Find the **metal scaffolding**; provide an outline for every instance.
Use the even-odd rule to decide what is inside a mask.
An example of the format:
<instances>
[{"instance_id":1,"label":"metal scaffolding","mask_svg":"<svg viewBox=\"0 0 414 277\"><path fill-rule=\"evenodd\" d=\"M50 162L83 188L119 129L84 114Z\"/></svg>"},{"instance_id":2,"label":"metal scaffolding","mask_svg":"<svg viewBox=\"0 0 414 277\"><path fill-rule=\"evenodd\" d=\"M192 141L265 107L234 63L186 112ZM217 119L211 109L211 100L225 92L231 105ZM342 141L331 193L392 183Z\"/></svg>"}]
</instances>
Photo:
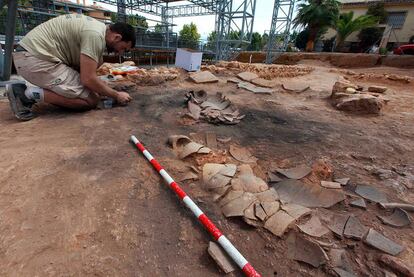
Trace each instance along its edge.
<instances>
[{"instance_id":1,"label":"metal scaffolding","mask_svg":"<svg viewBox=\"0 0 414 277\"><path fill-rule=\"evenodd\" d=\"M273 63L274 58L277 57L277 54L286 51L289 42L290 36L290 32L295 1L296 0L275 0L272 19L267 48L266 63Z\"/></svg>"}]
</instances>

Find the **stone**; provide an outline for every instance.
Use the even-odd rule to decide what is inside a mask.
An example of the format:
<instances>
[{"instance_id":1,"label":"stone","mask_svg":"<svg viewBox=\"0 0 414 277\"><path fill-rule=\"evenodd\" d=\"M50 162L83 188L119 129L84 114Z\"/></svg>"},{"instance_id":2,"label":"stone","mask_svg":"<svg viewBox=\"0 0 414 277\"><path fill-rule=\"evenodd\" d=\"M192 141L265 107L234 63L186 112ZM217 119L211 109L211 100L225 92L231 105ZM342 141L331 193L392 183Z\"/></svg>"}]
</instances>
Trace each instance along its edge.
<instances>
[{"instance_id":1,"label":"stone","mask_svg":"<svg viewBox=\"0 0 414 277\"><path fill-rule=\"evenodd\" d=\"M334 85L332 91L333 95L335 93L341 92L345 93L347 88L352 88L356 90L357 90L358 86L347 81L337 81Z\"/></svg>"},{"instance_id":2,"label":"stone","mask_svg":"<svg viewBox=\"0 0 414 277\"><path fill-rule=\"evenodd\" d=\"M323 188L319 184L315 184L303 183L297 180L284 180L273 185L279 195L280 199L282 203L292 203L301 205L306 207L311 208L321 207L328 208L345 199L345 196L342 190L335 190Z\"/></svg>"},{"instance_id":3,"label":"stone","mask_svg":"<svg viewBox=\"0 0 414 277\"><path fill-rule=\"evenodd\" d=\"M350 204L351 206L358 207L364 209L366 209L366 204L364 200L365 199L359 198L358 199L351 201Z\"/></svg>"},{"instance_id":4,"label":"stone","mask_svg":"<svg viewBox=\"0 0 414 277\"><path fill-rule=\"evenodd\" d=\"M293 168L285 169L276 168L276 171L281 174L285 176L290 179L294 179L298 180L304 177L309 174L312 170L311 168L305 165L300 165Z\"/></svg>"},{"instance_id":5,"label":"stone","mask_svg":"<svg viewBox=\"0 0 414 277\"><path fill-rule=\"evenodd\" d=\"M385 224L395 227L403 227L411 225L411 221L410 217L406 211L400 208L396 208L392 214L388 216L378 216L379 219Z\"/></svg>"},{"instance_id":6,"label":"stone","mask_svg":"<svg viewBox=\"0 0 414 277\"><path fill-rule=\"evenodd\" d=\"M276 183L281 181L284 180L275 174L271 172L268 172L269 182L270 183Z\"/></svg>"},{"instance_id":7,"label":"stone","mask_svg":"<svg viewBox=\"0 0 414 277\"><path fill-rule=\"evenodd\" d=\"M267 216L269 217L276 213L279 209L280 207L280 203L276 201L274 202L267 202L261 203L262 206Z\"/></svg>"},{"instance_id":8,"label":"stone","mask_svg":"<svg viewBox=\"0 0 414 277\"><path fill-rule=\"evenodd\" d=\"M387 202L387 198L385 194L377 189L371 186L365 185L358 185L355 190L355 193L364 198L373 202L378 203L385 203Z\"/></svg>"},{"instance_id":9,"label":"stone","mask_svg":"<svg viewBox=\"0 0 414 277\"><path fill-rule=\"evenodd\" d=\"M238 88L242 88L250 91L256 94L272 94L273 91L271 89L257 86L250 83L245 82L242 82L238 83Z\"/></svg>"},{"instance_id":10,"label":"stone","mask_svg":"<svg viewBox=\"0 0 414 277\"><path fill-rule=\"evenodd\" d=\"M239 175L231 180L231 183L233 190L241 190L247 192L256 193L263 192L269 189L269 188L266 182L260 178L255 176L250 166L246 164L244 164L238 167L240 172Z\"/></svg>"},{"instance_id":11,"label":"stone","mask_svg":"<svg viewBox=\"0 0 414 277\"><path fill-rule=\"evenodd\" d=\"M225 274L227 274L236 270L237 268L232 261L217 243L210 241L208 249L209 254Z\"/></svg>"},{"instance_id":12,"label":"stone","mask_svg":"<svg viewBox=\"0 0 414 277\"><path fill-rule=\"evenodd\" d=\"M368 89L369 92L380 93L384 93L388 88L383 86L379 86L373 85L374 86L369 86Z\"/></svg>"},{"instance_id":13,"label":"stone","mask_svg":"<svg viewBox=\"0 0 414 277\"><path fill-rule=\"evenodd\" d=\"M237 78L233 78L235 77L227 79L227 82L236 83L237 84L243 81Z\"/></svg>"},{"instance_id":14,"label":"stone","mask_svg":"<svg viewBox=\"0 0 414 277\"><path fill-rule=\"evenodd\" d=\"M365 114L379 114L381 110L385 105L384 99L370 95L366 94L354 94L351 96L343 97L333 102L334 106L339 110L350 112Z\"/></svg>"},{"instance_id":15,"label":"stone","mask_svg":"<svg viewBox=\"0 0 414 277\"><path fill-rule=\"evenodd\" d=\"M323 181L321 181L321 186L329 189L341 189L341 184L337 182Z\"/></svg>"},{"instance_id":16,"label":"stone","mask_svg":"<svg viewBox=\"0 0 414 277\"><path fill-rule=\"evenodd\" d=\"M253 80L253 79L257 79L259 76L256 74L251 72L245 71L247 72L242 72L237 75L237 77L238 77L243 80L249 82Z\"/></svg>"},{"instance_id":17,"label":"stone","mask_svg":"<svg viewBox=\"0 0 414 277\"><path fill-rule=\"evenodd\" d=\"M309 221L303 224L299 225L297 225L300 230L306 234L315 237L321 237L329 233L329 229L324 226L323 226L321 222L317 216L312 216Z\"/></svg>"},{"instance_id":18,"label":"stone","mask_svg":"<svg viewBox=\"0 0 414 277\"><path fill-rule=\"evenodd\" d=\"M253 194L249 193L242 193L244 194L240 197L235 199L222 206L222 210L223 214L227 217L232 217L243 216L244 214L245 209L247 209L251 204L257 200L257 199Z\"/></svg>"},{"instance_id":19,"label":"stone","mask_svg":"<svg viewBox=\"0 0 414 277\"><path fill-rule=\"evenodd\" d=\"M404 249L404 247L398 244L371 228L370 228L364 240L365 243L371 246L388 254L395 256L401 253Z\"/></svg>"},{"instance_id":20,"label":"stone","mask_svg":"<svg viewBox=\"0 0 414 277\"><path fill-rule=\"evenodd\" d=\"M282 88L287 91L292 92L300 93L303 92L308 91L306 90L310 89L310 86L308 86L304 84L300 83L301 84L288 83L284 83L283 85L282 83Z\"/></svg>"},{"instance_id":21,"label":"stone","mask_svg":"<svg viewBox=\"0 0 414 277\"><path fill-rule=\"evenodd\" d=\"M238 147L234 145L230 145L229 151L232 157L234 158L238 161L244 163L255 163L257 162L257 158L256 158L245 148Z\"/></svg>"},{"instance_id":22,"label":"stone","mask_svg":"<svg viewBox=\"0 0 414 277\"><path fill-rule=\"evenodd\" d=\"M296 220L294 218L285 212L286 211L279 210L279 211L267 219L264 225L264 227L275 235L279 237L281 237L292 223Z\"/></svg>"},{"instance_id":23,"label":"stone","mask_svg":"<svg viewBox=\"0 0 414 277\"><path fill-rule=\"evenodd\" d=\"M343 234L345 226L349 218L349 215L338 215L340 214L336 215L332 218L331 219L328 225L328 228L337 236L341 238L343 237Z\"/></svg>"},{"instance_id":24,"label":"stone","mask_svg":"<svg viewBox=\"0 0 414 277\"><path fill-rule=\"evenodd\" d=\"M267 215L264 210L260 203L256 203L254 206L255 216L261 220L261 221L265 221L265 220L267 216Z\"/></svg>"},{"instance_id":25,"label":"stone","mask_svg":"<svg viewBox=\"0 0 414 277\"><path fill-rule=\"evenodd\" d=\"M219 81L219 80L215 75L208 71L200 71L192 74L190 74L189 78L193 81L198 84L203 83L214 83Z\"/></svg>"},{"instance_id":26,"label":"stone","mask_svg":"<svg viewBox=\"0 0 414 277\"><path fill-rule=\"evenodd\" d=\"M344 186L348 184L350 180L350 178L337 178L339 179L334 179L334 181L339 183Z\"/></svg>"},{"instance_id":27,"label":"stone","mask_svg":"<svg viewBox=\"0 0 414 277\"><path fill-rule=\"evenodd\" d=\"M274 202L279 200L279 196L277 192L274 188L271 188L267 190L259 193L254 194L261 203L268 202Z\"/></svg>"},{"instance_id":28,"label":"stone","mask_svg":"<svg viewBox=\"0 0 414 277\"><path fill-rule=\"evenodd\" d=\"M351 261L345 249L339 249L331 248L329 252L329 256L332 267L337 268L339 268L346 272L343 276L347 276L346 274L352 274L349 276L355 276L354 269L353 269Z\"/></svg>"},{"instance_id":29,"label":"stone","mask_svg":"<svg viewBox=\"0 0 414 277\"><path fill-rule=\"evenodd\" d=\"M283 205L282 206L282 210L286 211L289 215L296 219L298 219L305 215L307 215L311 213L311 211L310 209L303 206L296 204L291 203Z\"/></svg>"},{"instance_id":30,"label":"stone","mask_svg":"<svg viewBox=\"0 0 414 277\"><path fill-rule=\"evenodd\" d=\"M354 216L350 216L345 226L344 231L343 233L346 238L350 238L358 240L360 240L363 238L367 231L367 227L366 227L360 222L358 218Z\"/></svg>"},{"instance_id":31,"label":"stone","mask_svg":"<svg viewBox=\"0 0 414 277\"><path fill-rule=\"evenodd\" d=\"M354 94L358 91L356 89L352 88L346 88L346 91L345 92L350 94Z\"/></svg>"},{"instance_id":32,"label":"stone","mask_svg":"<svg viewBox=\"0 0 414 277\"><path fill-rule=\"evenodd\" d=\"M304 262L316 268L326 263L328 260L327 254L325 252L318 244L307 239L301 236L291 233L287 240L288 250L287 254L288 258L298 261Z\"/></svg>"}]
</instances>

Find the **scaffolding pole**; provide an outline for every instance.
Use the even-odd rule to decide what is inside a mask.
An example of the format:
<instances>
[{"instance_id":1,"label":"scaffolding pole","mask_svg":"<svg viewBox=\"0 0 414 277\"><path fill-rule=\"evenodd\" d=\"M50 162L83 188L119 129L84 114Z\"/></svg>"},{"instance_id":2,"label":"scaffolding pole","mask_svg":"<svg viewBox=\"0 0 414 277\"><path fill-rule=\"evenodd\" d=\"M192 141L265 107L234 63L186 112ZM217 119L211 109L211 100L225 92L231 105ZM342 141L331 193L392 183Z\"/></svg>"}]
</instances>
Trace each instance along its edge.
<instances>
[{"instance_id":1,"label":"scaffolding pole","mask_svg":"<svg viewBox=\"0 0 414 277\"><path fill-rule=\"evenodd\" d=\"M12 66L12 55L14 46L14 42L16 27L17 9L17 5L18 5L17 1L8 1L8 7L6 19L6 26L8 26L5 31L5 37L6 35L5 41L4 60L3 69L2 67L1 77L2 81L8 81L10 78Z\"/></svg>"}]
</instances>

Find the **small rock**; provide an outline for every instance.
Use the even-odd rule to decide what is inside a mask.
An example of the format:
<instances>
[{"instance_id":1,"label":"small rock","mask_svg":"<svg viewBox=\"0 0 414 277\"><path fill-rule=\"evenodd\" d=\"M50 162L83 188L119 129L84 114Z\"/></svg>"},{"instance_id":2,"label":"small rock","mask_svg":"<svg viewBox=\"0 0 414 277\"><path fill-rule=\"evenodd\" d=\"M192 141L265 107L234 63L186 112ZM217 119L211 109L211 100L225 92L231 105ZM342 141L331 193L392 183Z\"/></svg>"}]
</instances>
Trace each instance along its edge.
<instances>
[{"instance_id":1,"label":"small rock","mask_svg":"<svg viewBox=\"0 0 414 277\"><path fill-rule=\"evenodd\" d=\"M365 199L359 198L355 200L354 200L351 202L350 203L351 206L357 207L361 208L366 209L366 204L364 200Z\"/></svg>"},{"instance_id":2,"label":"small rock","mask_svg":"<svg viewBox=\"0 0 414 277\"><path fill-rule=\"evenodd\" d=\"M238 77L243 80L249 82L253 80L253 79L257 79L259 76L256 74L251 72L245 71L247 72L242 72L237 75L237 77Z\"/></svg>"},{"instance_id":3,"label":"small rock","mask_svg":"<svg viewBox=\"0 0 414 277\"><path fill-rule=\"evenodd\" d=\"M369 92L382 93L384 93L388 88L383 86L379 86L373 85L374 86L369 86L368 89Z\"/></svg>"},{"instance_id":4,"label":"small rock","mask_svg":"<svg viewBox=\"0 0 414 277\"><path fill-rule=\"evenodd\" d=\"M354 94L358 91L354 88L346 88L346 91L345 92L350 94Z\"/></svg>"},{"instance_id":5,"label":"small rock","mask_svg":"<svg viewBox=\"0 0 414 277\"><path fill-rule=\"evenodd\" d=\"M231 260L227 255L221 248L217 243L210 241L208 249L208 253L222 270L227 274L236 270L236 268Z\"/></svg>"},{"instance_id":6,"label":"small rock","mask_svg":"<svg viewBox=\"0 0 414 277\"><path fill-rule=\"evenodd\" d=\"M388 254L395 256L402 252L404 249L404 247L398 244L384 236L378 232L371 228L370 228L367 235L364 240L365 243L371 246Z\"/></svg>"},{"instance_id":7,"label":"small rock","mask_svg":"<svg viewBox=\"0 0 414 277\"><path fill-rule=\"evenodd\" d=\"M321 181L321 186L326 188L333 189L341 189L341 184L337 182L323 181Z\"/></svg>"},{"instance_id":8,"label":"small rock","mask_svg":"<svg viewBox=\"0 0 414 277\"><path fill-rule=\"evenodd\" d=\"M332 91L333 94L339 92L347 92L345 91L349 88L352 88L356 90L358 87L357 85L350 83L352 82L346 81L337 81L334 85Z\"/></svg>"},{"instance_id":9,"label":"small rock","mask_svg":"<svg viewBox=\"0 0 414 277\"><path fill-rule=\"evenodd\" d=\"M346 224L344 229L344 233L343 233L345 237L360 240L363 238L367 231L367 227L366 227L360 222L358 218L354 216L350 216Z\"/></svg>"},{"instance_id":10,"label":"small rock","mask_svg":"<svg viewBox=\"0 0 414 277\"><path fill-rule=\"evenodd\" d=\"M385 101L381 98L370 95L360 94L354 94L352 95L346 94L346 97L342 97L333 102L334 106L339 110L350 112L365 114L379 114L381 110L385 105Z\"/></svg>"},{"instance_id":11,"label":"small rock","mask_svg":"<svg viewBox=\"0 0 414 277\"><path fill-rule=\"evenodd\" d=\"M218 82L219 80L217 77L210 72L208 71L201 71L197 72L192 74L191 73L189 78L198 84L201 83L211 83Z\"/></svg>"},{"instance_id":12,"label":"small rock","mask_svg":"<svg viewBox=\"0 0 414 277\"><path fill-rule=\"evenodd\" d=\"M348 184L350 180L350 178L337 178L339 179L334 179L334 181L339 183L344 186Z\"/></svg>"}]
</instances>

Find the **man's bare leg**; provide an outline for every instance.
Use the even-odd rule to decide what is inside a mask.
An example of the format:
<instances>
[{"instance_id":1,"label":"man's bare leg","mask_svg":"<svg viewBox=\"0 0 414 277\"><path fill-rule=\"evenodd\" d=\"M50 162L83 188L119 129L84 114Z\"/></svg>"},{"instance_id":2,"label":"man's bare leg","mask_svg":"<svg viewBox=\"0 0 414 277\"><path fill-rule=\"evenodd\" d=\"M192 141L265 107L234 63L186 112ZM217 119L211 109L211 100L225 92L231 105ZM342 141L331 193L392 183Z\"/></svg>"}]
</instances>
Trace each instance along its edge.
<instances>
[{"instance_id":1,"label":"man's bare leg","mask_svg":"<svg viewBox=\"0 0 414 277\"><path fill-rule=\"evenodd\" d=\"M93 109L97 106L99 99L99 97L95 94L96 93L90 92L88 97L86 98L68 98L55 93L52 91L45 89L44 90L44 102L58 106L80 111Z\"/></svg>"}]
</instances>

